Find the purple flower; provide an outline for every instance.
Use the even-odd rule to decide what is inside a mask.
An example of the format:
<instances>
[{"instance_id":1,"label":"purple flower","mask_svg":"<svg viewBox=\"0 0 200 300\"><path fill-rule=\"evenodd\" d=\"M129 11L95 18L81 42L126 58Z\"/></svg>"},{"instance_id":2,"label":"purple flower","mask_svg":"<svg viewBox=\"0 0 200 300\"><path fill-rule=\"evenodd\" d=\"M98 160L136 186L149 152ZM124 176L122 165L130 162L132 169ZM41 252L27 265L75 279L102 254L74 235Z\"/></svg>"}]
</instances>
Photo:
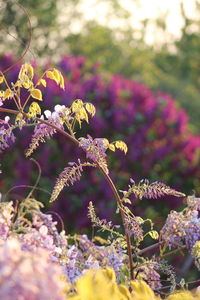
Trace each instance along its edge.
<instances>
[{"instance_id":1,"label":"purple flower","mask_svg":"<svg viewBox=\"0 0 200 300\"><path fill-rule=\"evenodd\" d=\"M171 212L168 216L165 224L162 229L160 233L160 237L161 241L164 241L166 245L170 248L175 247L179 247L183 245L186 245L187 249L191 250L194 245L196 241L200 240L200 219L198 215L198 211L194 209L191 209L191 206L187 207L184 211L179 213L174 211Z\"/></svg>"},{"instance_id":2,"label":"purple flower","mask_svg":"<svg viewBox=\"0 0 200 300\"><path fill-rule=\"evenodd\" d=\"M6 240L11 230L12 224L12 220L14 212L13 203L14 202L3 202L1 203L0 204L0 239L5 240Z\"/></svg>"},{"instance_id":3,"label":"purple flower","mask_svg":"<svg viewBox=\"0 0 200 300\"><path fill-rule=\"evenodd\" d=\"M66 285L64 281L61 281L62 271L61 267L49 261L48 253L44 249L38 248L36 252L28 251L23 251L19 242L17 239L10 239L3 243L0 244L0 276L1 280L0 289L0 298L8 300L16 299L33 300L49 300L49 297L56 300L62 300L66 299L64 292Z\"/></svg>"},{"instance_id":4,"label":"purple flower","mask_svg":"<svg viewBox=\"0 0 200 300\"><path fill-rule=\"evenodd\" d=\"M9 147L10 143L15 141L15 137L13 133L13 129L14 127L9 124L9 117L5 117L5 119L4 120L0 119L0 153L4 150Z\"/></svg>"},{"instance_id":5,"label":"purple flower","mask_svg":"<svg viewBox=\"0 0 200 300\"><path fill-rule=\"evenodd\" d=\"M88 134L87 138L88 137L87 139L82 137L78 140L80 140L80 146L86 153L86 157L97 163L104 169L107 174L108 172L106 157L106 150L107 150L103 142L103 139L99 138L94 139L90 136Z\"/></svg>"},{"instance_id":6,"label":"purple flower","mask_svg":"<svg viewBox=\"0 0 200 300\"><path fill-rule=\"evenodd\" d=\"M27 157L31 155L36 149L39 145L39 143L44 143L46 138L50 139L52 136L52 135L56 133L56 129L48 125L41 123L43 124L39 124L35 127L31 142L27 150L26 151L26 155ZM59 116L58 117L54 117L52 113L52 116L49 117L48 122L53 125L61 129L63 129L63 126L60 121Z\"/></svg>"}]
</instances>

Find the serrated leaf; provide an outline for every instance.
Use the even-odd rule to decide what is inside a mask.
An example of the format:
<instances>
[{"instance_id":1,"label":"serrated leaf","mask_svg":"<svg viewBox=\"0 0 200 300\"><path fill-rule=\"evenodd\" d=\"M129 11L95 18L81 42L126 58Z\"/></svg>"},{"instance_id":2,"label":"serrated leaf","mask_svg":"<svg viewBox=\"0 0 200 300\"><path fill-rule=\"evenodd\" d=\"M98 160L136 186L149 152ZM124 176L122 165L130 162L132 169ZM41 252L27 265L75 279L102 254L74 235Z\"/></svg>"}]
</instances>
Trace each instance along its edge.
<instances>
[{"instance_id":1,"label":"serrated leaf","mask_svg":"<svg viewBox=\"0 0 200 300\"><path fill-rule=\"evenodd\" d=\"M2 76L0 76L0 84L3 83L4 79L4 77Z\"/></svg>"},{"instance_id":2,"label":"serrated leaf","mask_svg":"<svg viewBox=\"0 0 200 300\"><path fill-rule=\"evenodd\" d=\"M149 231L149 235L154 239L158 239L159 237L159 235L157 231L153 230L151 231Z\"/></svg>"},{"instance_id":3,"label":"serrated leaf","mask_svg":"<svg viewBox=\"0 0 200 300\"><path fill-rule=\"evenodd\" d=\"M41 79L39 82L39 84L42 84L45 88L46 86L46 80L45 79Z\"/></svg>"},{"instance_id":4,"label":"serrated leaf","mask_svg":"<svg viewBox=\"0 0 200 300\"><path fill-rule=\"evenodd\" d=\"M32 90L31 91L31 96L35 99L42 101L42 92L38 89L34 89Z\"/></svg>"}]
</instances>

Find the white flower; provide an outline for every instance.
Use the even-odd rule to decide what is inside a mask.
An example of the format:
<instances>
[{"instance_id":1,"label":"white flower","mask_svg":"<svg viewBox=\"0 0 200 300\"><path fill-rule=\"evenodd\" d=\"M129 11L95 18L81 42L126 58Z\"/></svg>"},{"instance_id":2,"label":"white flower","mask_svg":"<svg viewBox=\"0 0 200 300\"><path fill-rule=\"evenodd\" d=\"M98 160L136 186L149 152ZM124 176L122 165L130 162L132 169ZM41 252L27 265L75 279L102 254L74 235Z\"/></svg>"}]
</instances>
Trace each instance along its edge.
<instances>
[{"instance_id":1,"label":"white flower","mask_svg":"<svg viewBox=\"0 0 200 300\"><path fill-rule=\"evenodd\" d=\"M47 119L50 117L51 117L51 111L50 110L46 110L45 109L44 114Z\"/></svg>"}]
</instances>

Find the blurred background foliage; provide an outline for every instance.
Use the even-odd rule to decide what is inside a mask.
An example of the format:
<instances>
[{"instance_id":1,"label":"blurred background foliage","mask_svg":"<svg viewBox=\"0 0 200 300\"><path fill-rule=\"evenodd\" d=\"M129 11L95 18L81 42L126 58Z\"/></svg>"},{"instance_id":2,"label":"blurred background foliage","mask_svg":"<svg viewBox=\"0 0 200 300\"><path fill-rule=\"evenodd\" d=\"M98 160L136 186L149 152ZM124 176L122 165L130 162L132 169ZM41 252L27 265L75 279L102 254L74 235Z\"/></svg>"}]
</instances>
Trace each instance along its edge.
<instances>
[{"instance_id":1,"label":"blurred background foliage","mask_svg":"<svg viewBox=\"0 0 200 300\"><path fill-rule=\"evenodd\" d=\"M128 143L130 150L128 158L117 155L117 160L112 153L110 163L113 170L113 175L120 189L127 185L129 176L137 180L147 177L151 180L160 180L191 194L194 188L198 196L200 175L199 171L200 93L200 22L197 17L193 18L188 17L183 5L180 8L184 23L179 37L173 40L167 32L166 19L164 15L153 21L155 26L162 36L162 41L149 45L146 41L147 31L153 20L142 19L140 29L133 27L130 21L130 12L122 6L123 1L117 0L104 1L96 0L94 4L98 12L97 17L92 20L86 18L83 0L45 0L13 1L1 1L0 28L0 39L1 69L11 64L14 57L21 56L30 37L30 30L26 10L28 11L32 29L31 45L24 59L26 61L36 61L38 66L42 66L47 62L53 65L57 64L64 73L67 83L66 97L54 87L49 86L46 93L49 109L61 100L67 105L76 97L92 101L99 111L93 124L94 130L90 133L95 137L104 136L112 140L118 138L125 139ZM92 174L92 184L88 185L86 180L80 185L64 192L55 209L64 214L67 219L71 219L75 212L78 217L77 223L80 228L87 226L86 210L89 200L97 200L98 210L103 217L110 217L113 212L113 206L105 200L112 196L99 175ZM7 177L0 183L6 191L16 177L15 184L35 182L36 173L30 171L34 168L20 154L28 142L28 132L25 139L20 140L11 161L9 150L4 156L6 163L2 168ZM55 178L67 163L57 150L63 147L66 158L70 156L73 150L60 139L53 141L36 156L40 161L44 176L41 180L41 187L52 188ZM175 200L166 199L165 204L158 202L153 206L144 201L141 205L148 217L157 216L161 211L165 216L170 208L176 207L177 203L171 204ZM16 68L8 74L13 81L16 76ZM196 12L200 15L200 1L196 1ZM130 111L133 112L132 118L125 120ZM3 56L9 53L13 54L12 58ZM106 5L107 9L105 14L102 5ZM187 117L182 108L187 112L189 119L187 123ZM107 22L100 22L103 17ZM11 167L14 162L14 173ZM139 4L141 0L133 1ZM80 193L82 200L80 204Z\"/></svg>"},{"instance_id":2,"label":"blurred background foliage","mask_svg":"<svg viewBox=\"0 0 200 300\"><path fill-rule=\"evenodd\" d=\"M13 48L16 55L22 54L25 45L29 39L29 28L26 14L18 4L22 5L28 11L32 27L32 38L30 50L26 56L26 60L38 60L43 62L48 59L54 62L58 61L62 55L83 55L89 59L89 63L99 62L101 70L105 72L118 73L124 76L146 84L156 91L160 90L172 94L179 105L185 108L189 115L191 129L195 132L199 132L199 120L200 102L199 98L200 78L200 65L199 61L200 45L200 0L195 0L197 16L192 19L188 17L183 5L179 6L184 21L181 34L177 39L172 39L167 31L166 16L162 15L157 19L153 21L159 33L164 37L161 42L154 45L147 44L145 38L152 20L145 19L141 21L140 29L133 27L130 21L131 12L124 8L123 1L117 0L108 1L100 0L93 1L97 11L97 17L91 20L86 17L84 6L84 0L46 0L42 1L30 0L26 3L22 0L17 2L9 0L1 2L1 11L0 20L1 24L0 37L1 44L0 53L4 53ZM106 19L105 25L102 25L101 19ZM133 0L139 4L141 0ZM102 10L106 4L107 10Z\"/></svg>"}]
</instances>

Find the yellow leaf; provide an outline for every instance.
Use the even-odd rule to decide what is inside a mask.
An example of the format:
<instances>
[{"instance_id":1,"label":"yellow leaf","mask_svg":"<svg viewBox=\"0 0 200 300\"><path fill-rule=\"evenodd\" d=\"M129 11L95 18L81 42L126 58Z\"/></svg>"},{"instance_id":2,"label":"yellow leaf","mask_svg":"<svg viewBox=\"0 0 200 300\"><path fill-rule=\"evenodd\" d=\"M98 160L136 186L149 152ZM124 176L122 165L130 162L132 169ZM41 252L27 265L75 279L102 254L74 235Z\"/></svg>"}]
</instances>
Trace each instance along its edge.
<instances>
[{"instance_id":1,"label":"yellow leaf","mask_svg":"<svg viewBox=\"0 0 200 300\"><path fill-rule=\"evenodd\" d=\"M12 93L11 89L6 89L5 93L4 94L4 99L11 98L13 94Z\"/></svg>"},{"instance_id":2,"label":"yellow leaf","mask_svg":"<svg viewBox=\"0 0 200 300\"><path fill-rule=\"evenodd\" d=\"M25 65L22 65L20 69L18 77L21 82L23 79L24 74L25 70Z\"/></svg>"},{"instance_id":3,"label":"yellow leaf","mask_svg":"<svg viewBox=\"0 0 200 300\"><path fill-rule=\"evenodd\" d=\"M48 71L46 73L47 78L49 78L55 81L56 81L56 79L53 73L54 72Z\"/></svg>"},{"instance_id":4,"label":"yellow leaf","mask_svg":"<svg viewBox=\"0 0 200 300\"><path fill-rule=\"evenodd\" d=\"M123 202L125 203L132 204L131 200L128 198L123 198Z\"/></svg>"},{"instance_id":5,"label":"yellow leaf","mask_svg":"<svg viewBox=\"0 0 200 300\"><path fill-rule=\"evenodd\" d=\"M23 118L23 114L22 113L18 113L15 120L15 123L20 122L21 122Z\"/></svg>"},{"instance_id":6,"label":"yellow leaf","mask_svg":"<svg viewBox=\"0 0 200 300\"><path fill-rule=\"evenodd\" d=\"M109 241L102 238L98 236L95 236L92 241L97 242L98 242L102 245L108 245L111 243Z\"/></svg>"},{"instance_id":7,"label":"yellow leaf","mask_svg":"<svg viewBox=\"0 0 200 300\"><path fill-rule=\"evenodd\" d=\"M141 217L137 216L136 218L135 216L135 221L140 224L143 224L144 222L144 221Z\"/></svg>"},{"instance_id":8,"label":"yellow leaf","mask_svg":"<svg viewBox=\"0 0 200 300\"><path fill-rule=\"evenodd\" d=\"M3 83L4 79L4 77L2 76L0 76L0 84Z\"/></svg>"},{"instance_id":9,"label":"yellow leaf","mask_svg":"<svg viewBox=\"0 0 200 300\"><path fill-rule=\"evenodd\" d=\"M106 149L109 147L109 143L108 139L104 138L103 140L103 144Z\"/></svg>"},{"instance_id":10,"label":"yellow leaf","mask_svg":"<svg viewBox=\"0 0 200 300\"><path fill-rule=\"evenodd\" d=\"M109 144L109 149L114 152L115 151L115 147L114 144Z\"/></svg>"},{"instance_id":11,"label":"yellow leaf","mask_svg":"<svg viewBox=\"0 0 200 300\"><path fill-rule=\"evenodd\" d=\"M88 116L86 111L83 106L81 109L80 108L76 114L77 119L84 120L88 123Z\"/></svg>"},{"instance_id":12,"label":"yellow leaf","mask_svg":"<svg viewBox=\"0 0 200 300\"><path fill-rule=\"evenodd\" d=\"M85 106L87 111L93 116L95 115L96 110L93 104L89 103L86 103Z\"/></svg>"},{"instance_id":13,"label":"yellow leaf","mask_svg":"<svg viewBox=\"0 0 200 300\"><path fill-rule=\"evenodd\" d=\"M23 84L24 88L29 89L32 85L32 81L29 80L27 75L24 75L24 80Z\"/></svg>"},{"instance_id":14,"label":"yellow leaf","mask_svg":"<svg viewBox=\"0 0 200 300\"><path fill-rule=\"evenodd\" d=\"M29 64L23 64L20 70L18 77L21 81L24 81L24 77L25 75L29 78L28 79L32 80L34 73L33 67Z\"/></svg>"},{"instance_id":15,"label":"yellow leaf","mask_svg":"<svg viewBox=\"0 0 200 300\"><path fill-rule=\"evenodd\" d=\"M53 74L55 78L57 84L60 83L60 72L56 69L54 69L53 72Z\"/></svg>"},{"instance_id":16,"label":"yellow leaf","mask_svg":"<svg viewBox=\"0 0 200 300\"><path fill-rule=\"evenodd\" d=\"M65 88L64 83L64 79L61 73L60 74L60 86L63 90Z\"/></svg>"},{"instance_id":17,"label":"yellow leaf","mask_svg":"<svg viewBox=\"0 0 200 300\"><path fill-rule=\"evenodd\" d=\"M37 102L32 102L29 108L28 115L28 116L32 118L35 117L37 116L35 115L41 115L41 109Z\"/></svg>"},{"instance_id":18,"label":"yellow leaf","mask_svg":"<svg viewBox=\"0 0 200 300\"><path fill-rule=\"evenodd\" d=\"M154 239L158 239L159 237L159 235L157 231L153 230L149 232L149 235Z\"/></svg>"},{"instance_id":19,"label":"yellow leaf","mask_svg":"<svg viewBox=\"0 0 200 300\"><path fill-rule=\"evenodd\" d=\"M83 105L83 101L80 99L75 100L72 104L72 107L71 105L72 112L76 112L80 109L82 109Z\"/></svg>"},{"instance_id":20,"label":"yellow leaf","mask_svg":"<svg viewBox=\"0 0 200 300\"><path fill-rule=\"evenodd\" d=\"M126 143L122 141L117 141L116 140L115 145L116 148L121 150L125 152L125 155L128 149Z\"/></svg>"},{"instance_id":21,"label":"yellow leaf","mask_svg":"<svg viewBox=\"0 0 200 300\"><path fill-rule=\"evenodd\" d=\"M42 84L45 88L46 86L46 80L45 79L41 79L39 82L39 84Z\"/></svg>"},{"instance_id":22,"label":"yellow leaf","mask_svg":"<svg viewBox=\"0 0 200 300\"><path fill-rule=\"evenodd\" d=\"M5 91L0 90L0 98L4 98L5 92Z\"/></svg>"},{"instance_id":23,"label":"yellow leaf","mask_svg":"<svg viewBox=\"0 0 200 300\"><path fill-rule=\"evenodd\" d=\"M28 77L31 79L33 78L34 72L33 68L30 64L26 64L25 66L25 70Z\"/></svg>"},{"instance_id":24,"label":"yellow leaf","mask_svg":"<svg viewBox=\"0 0 200 300\"><path fill-rule=\"evenodd\" d=\"M36 99L42 101L42 94L40 90L38 89L35 89L31 90L31 96Z\"/></svg>"}]
</instances>

